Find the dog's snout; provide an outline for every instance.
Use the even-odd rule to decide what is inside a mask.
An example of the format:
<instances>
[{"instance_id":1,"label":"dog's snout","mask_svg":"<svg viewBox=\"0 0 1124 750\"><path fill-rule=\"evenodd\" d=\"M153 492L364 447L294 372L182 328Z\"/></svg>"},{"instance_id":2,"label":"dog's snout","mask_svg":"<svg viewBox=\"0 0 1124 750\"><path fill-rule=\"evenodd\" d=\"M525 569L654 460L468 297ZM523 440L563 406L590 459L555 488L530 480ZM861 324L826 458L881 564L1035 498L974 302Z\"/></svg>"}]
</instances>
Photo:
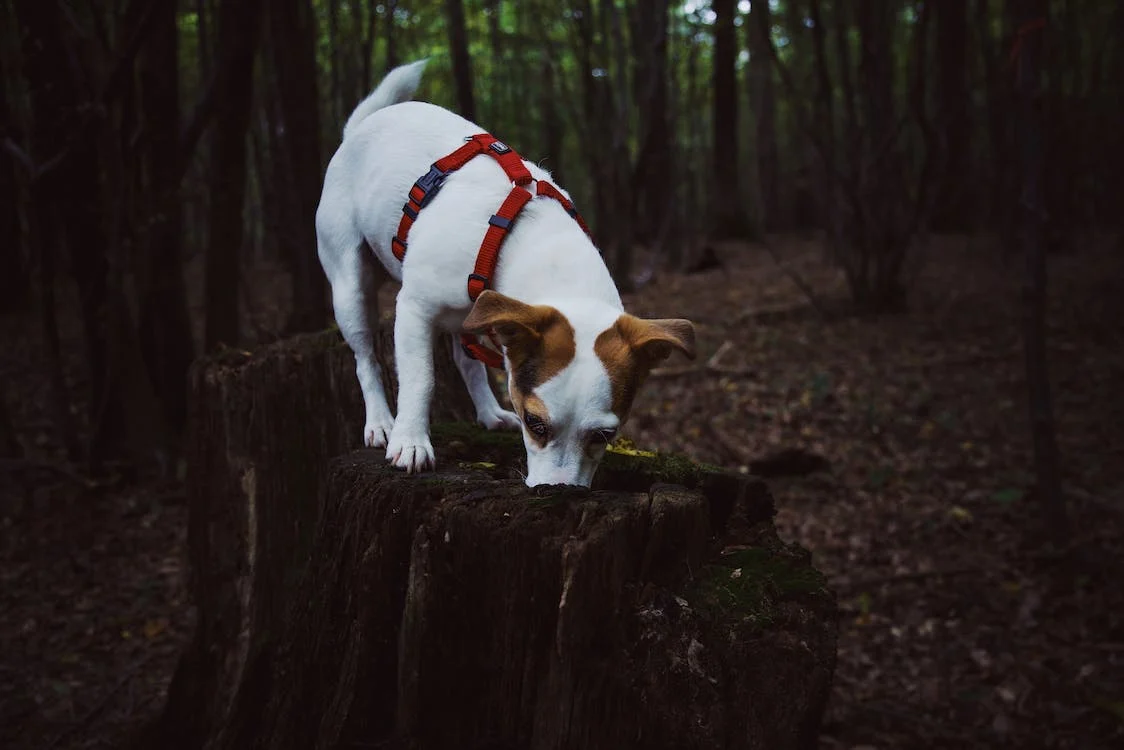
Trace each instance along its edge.
<instances>
[{"instance_id":1,"label":"dog's snout","mask_svg":"<svg viewBox=\"0 0 1124 750\"><path fill-rule=\"evenodd\" d=\"M563 485L589 487L590 481L583 481L581 477L577 476L572 472L566 471L552 471L540 476L532 474L527 476L525 484L529 487L533 487L547 485Z\"/></svg>"}]
</instances>

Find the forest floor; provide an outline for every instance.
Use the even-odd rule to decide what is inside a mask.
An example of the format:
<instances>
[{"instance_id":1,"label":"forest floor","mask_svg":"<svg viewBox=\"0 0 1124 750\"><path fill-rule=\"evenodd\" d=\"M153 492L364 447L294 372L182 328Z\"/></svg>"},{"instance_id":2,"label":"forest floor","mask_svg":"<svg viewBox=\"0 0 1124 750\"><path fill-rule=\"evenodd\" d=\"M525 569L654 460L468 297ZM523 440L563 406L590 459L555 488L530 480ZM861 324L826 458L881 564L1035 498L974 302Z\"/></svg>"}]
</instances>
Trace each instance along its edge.
<instances>
[{"instance_id":1,"label":"forest floor","mask_svg":"<svg viewBox=\"0 0 1124 750\"><path fill-rule=\"evenodd\" d=\"M825 458L831 470L770 480L782 535L809 548L837 594L841 613L838 673L821 740L822 749L1019 747L1092 750L1124 746L1124 397L1124 256L1089 242L1076 255L1051 257L1050 348L1060 447L1073 524L1072 545L1062 557L1044 545L1029 471L1031 456L1021 344L1020 265L1000 263L991 242L948 236L932 242L913 280L909 312L883 317L821 316L761 246L717 246L723 267L694 275L661 275L627 302L637 315L689 317L698 323L700 355L696 363L671 360L647 384L626 433L642 447L685 452L698 459L739 468L782 448L798 448ZM0 382L28 458L0 463L0 748L111 748L159 709L179 651L192 631L184 555L186 516L181 466L161 475L152 462L116 465L95 481L61 460L50 426L43 353L34 316L0 317ZM845 292L812 241L776 239L776 252L834 308ZM277 329L281 274L254 269L248 326L260 338ZM62 316L69 383L77 393L82 388L80 320Z\"/></svg>"}]
</instances>

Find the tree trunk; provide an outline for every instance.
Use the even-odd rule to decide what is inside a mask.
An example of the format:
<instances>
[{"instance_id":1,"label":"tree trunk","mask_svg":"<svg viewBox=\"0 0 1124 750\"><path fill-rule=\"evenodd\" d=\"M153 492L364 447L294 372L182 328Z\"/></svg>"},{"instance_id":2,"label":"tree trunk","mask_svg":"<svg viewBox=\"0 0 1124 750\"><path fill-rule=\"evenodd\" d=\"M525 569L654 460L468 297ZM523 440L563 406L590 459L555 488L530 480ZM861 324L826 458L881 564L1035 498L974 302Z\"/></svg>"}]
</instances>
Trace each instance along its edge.
<instances>
[{"instance_id":1,"label":"tree trunk","mask_svg":"<svg viewBox=\"0 0 1124 750\"><path fill-rule=\"evenodd\" d=\"M398 0L389 0L386 4L386 35L385 39L386 45L386 71L388 72L399 64L397 51L396 24L395 16L398 6Z\"/></svg>"},{"instance_id":2,"label":"tree trunk","mask_svg":"<svg viewBox=\"0 0 1124 750\"><path fill-rule=\"evenodd\" d=\"M195 344L192 336L183 271L183 222L179 187L182 171L179 135L180 131L178 29L175 3L162 3L155 7L159 15L153 34L140 59L141 114L145 136L143 194L149 197L146 226L142 228L142 247L138 318L138 337L142 355L167 425L180 434L186 425L186 388L188 368L195 355Z\"/></svg>"},{"instance_id":3,"label":"tree trunk","mask_svg":"<svg viewBox=\"0 0 1124 750\"><path fill-rule=\"evenodd\" d=\"M779 218L779 173L776 131L776 109L773 67L768 50L769 38L772 26L772 17L769 2L760 2L752 6L747 24L747 38L750 55L748 76L751 108L756 121L755 144L761 230L766 231L776 228Z\"/></svg>"},{"instance_id":4,"label":"tree trunk","mask_svg":"<svg viewBox=\"0 0 1124 750\"><path fill-rule=\"evenodd\" d=\"M714 212L711 234L716 238L741 238L748 235L748 222L740 191L739 179L740 167L738 141L736 60L738 51L735 23L736 0L712 0L712 9L715 15L714 28L713 77L714 180L712 192Z\"/></svg>"},{"instance_id":5,"label":"tree trunk","mask_svg":"<svg viewBox=\"0 0 1124 750\"><path fill-rule=\"evenodd\" d=\"M328 64L330 72L329 81L329 100L331 104L331 113L333 120L341 131L351 109L357 105L358 101L347 101L347 97L342 87L342 57L341 53L342 43L339 26L340 0L328 0L327 14L328 18L327 29L327 38L329 47ZM280 50L275 54L284 54L284 50Z\"/></svg>"},{"instance_id":6,"label":"tree trunk","mask_svg":"<svg viewBox=\"0 0 1124 750\"><path fill-rule=\"evenodd\" d=\"M1047 272L1043 234L1042 174L1043 170L1042 95L1041 61L1044 29L1031 26L1040 19L1045 27L1047 12L1046 0L1020 0L1018 16L1022 37L1016 50L1017 79L1020 107L1019 128L1023 173L1022 205L1023 209L1023 247L1026 265L1024 284L1024 339L1031 433L1033 437L1037 496L1041 505L1047 535L1060 550L1069 540L1069 522L1062 490L1046 347Z\"/></svg>"},{"instance_id":7,"label":"tree trunk","mask_svg":"<svg viewBox=\"0 0 1124 750\"><path fill-rule=\"evenodd\" d=\"M972 186L976 183L972 171L972 123L969 117L969 95L967 71L968 51L968 0L942 0L935 4L938 59L938 88L940 103L940 113L947 157L947 167L933 219L934 228L943 231L964 231L971 225L969 209L973 202Z\"/></svg>"},{"instance_id":8,"label":"tree trunk","mask_svg":"<svg viewBox=\"0 0 1124 750\"><path fill-rule=\"evenodd\" d=\"M652 243L658 236L672 210L670 199L672 186L671 173L672 151L669 106L668 45L668 0L643 0L637 3L634 41L635 57L638 62L636 103L645 110L640 120L639 148L632 176L630 193L635 196L635 211L638 242Z\"/></svg>"},{"instance_id":9,"label":"tree trunk","mask_svg":"<svg viewBox=\"0 0 1124 750\"><path fill-rule=\"evenodd\" d=\"M630 88L629 69L620 12L616 0L602 0L600 7L603 34L609 47L611 70L606 91L607 103L603 111L610 116L605 127L611 135L611 147L606 167L610 188L610 207L613 217L612 241L607 243L609 268L618 288L626 294L635 288L632 275L635 237L635 200L631 185L632 162L630 143L630 119L632 108L629 97Z\"/></svg>"},{"instance_id":10,"label":"tree trunk","mask_svg":"<svg viewBox=\"0 0 1124 750\"><path fill-rule=\"evenodd\" d=\"M35 126L32 157L40 163L53 162L53 168L36 176L32 190L39 258L44 258L61 241L68 252L72 274L78 289L89 379L87 457L95 467L109 457L128 453L138 446L130 444L130 430L139 411L131 406L126 378L135 374L123 366L129 354L133 354L132 327L121 288L110 284L109 241L106 201L102 188L97 123L89 124L83 113L93 86L74 51L76 43L69 35L71 28L58 4L23 0L15 3L16 16L24 35L24 73L28 81Z\"/></svg>"},{"instance_id":11,"label":"tree trunk","mask_svg":"<svg viewBox=\"0 0 1124 750\"><path fill-rule=\"evenodd\" d=\"M0 268L5 269L0 275L0 314L26 311L31 305L31 289L29 267L22 238L23 230L21 226L20 201L14 199L21 187L16 170L21 168L16 160L5 155L0 161L0 195L10 196L0 204ZM5 91L0 97L0 143L5 138L12 138L14 142L21 140L11 125L16 119L13 103L15 83L15 71L5 70L0 75ZM7 69L15 50L0 50L0 63ZM0 44L17 44L16 35L7 31ZM5 12L2 21L9 22L10 12Z\"/></svg>"},{"instance_id":12,"label":"tree trunk","mask_svg":"<svg viewBox=\"0 0 1124 750\"><path fill-rule=\"evenodd\" d=\"M291 332L305 332L322 329L327 321L327 291L316 253L315 214L319 202L322 174L319 144L320 136L319 98L317 87L316 38L317 29L311 0L275 0L267 6L271 23L273 60L277 76L277 88L281 117L280 128L274 128L270 140L284 163L273 165L281 174L283 215L279 239L290 269L293 307L288 327Z\"/></svg>"},{"instance_id":13,"label":"tree trunk","mask_svg":"<svg viewBox=\"0 0 1124 750\"><path fill-rule=\"evenodd\" d=\"M223 80L216 104L215 125L211 150L209 238L206 250L205 289L206 303L205 349L212 350L220 344L235 345L239 339L239 291L241 275L240 261L244 236L243 208L246 190L246 141L252 102L253 71L260 28L262 0L222 0L219 22L219 56L223 64L221 73Z\"/></svg>"},{"instance_id":14,"label":"tree trunk","mask_svg":"<svg viewBox=\"0 0 1124 750\"><path fill-rule=\"evenodd\" d=\"M541 64L542 78L540 84L540 107L542 115L541 129L543 141L543 149L540 156L550 168L549 170L555 183L562 185L566 184L566 172L564 168L563 149L565 124L558 106L560 93L554 79L554 63L544 54Z\"/></svg>"},{"instance_id":15,"label":"tree trunk","mask_svg":"<svg viewBox=\"0 0 1124 750\"><path fill-rule=\"evenodd\" d=\"M605 135L608 130L606 123L605 104L601 91L604 85L602 81L594 77L594 60L597 53L595 22L591 0L580 0L575 16L577 41L575 54L580 75L583 119L587 125L584 154L592 186L592 204L586 218L592 218L592 230L596 243L603 248L611 242L613 236L610 224L612 212L609 206L611 172L608 168L611 156Z\"/></svg>"},{"instance_id":16,"label":"tree trunk","mask_svg":"<svg viewBox=\"0 0 1124 750\"><path fill-rule=\"evenodd\" d=\"M502 0L484 0L484 8L487 18L489 42L491 53L491 74L489 78L489 92L486 122L495 124L507 109L507 96L505 54L501 24Z\"/></svg>"},{"instance_id":17,"label":"tree trunk","mask_svg":"<svg viewBox=\"0 0 1124 750\"><path fill-rule=\"evenodd\" d=\"M593 492L577 488L526 488L513 472L524 451L517 433L488 433L467 425L438 426L433 433L441 472L414 477L389 469L379 452L364 450L327 462L360 435L362 409L346 347L322 336L286 342L251 356L228 354L193 369L192 456L189 469L190 545L199 627L173 682L162 723L147 736L150 746L177 748L500 748L812 748L831 682L836 638L834 599L801 549L780 543L772 523L773 505L762 483L747 477L704 469L682 459L607 456Z\"/></svg>"},{"instance_id":18,"label":"tree trunk","mask_svg":"<svg viewBox=\"0 0 1124 750\"><path fill-rule=\"evenodd\" d=\"M249 355L234 349L196 363L190 375L191 402L187 447L189 458L188 490L194 501L188 529L193 595L198 615L195 635L181 659L171 685L167 706L142 747L199 748L228 719L234 692L251 652L243 637L281 619L287 584L296 578L308 557L310 534L319 512L315 502L330 458L362 445L364 410L352 353L336 331L299 336ZM476 413L453 363L447 344L442 343L435 352L436 378L433 419L472 421ZM396 402L392 323L381 326L374 342L391 404Z\"/></svg>"},{"instance_id":19,"label":"tree trunk","mask_svg":"<svg viewBox=\"0 0 1124 750\"><path fill-rule=\"evenodd\" d=\"M476 121L476 116L473 83L463 0L445 0L446 17L448 25L448 35L459 114L470 121Z\"/></svg>"}]
</instances>

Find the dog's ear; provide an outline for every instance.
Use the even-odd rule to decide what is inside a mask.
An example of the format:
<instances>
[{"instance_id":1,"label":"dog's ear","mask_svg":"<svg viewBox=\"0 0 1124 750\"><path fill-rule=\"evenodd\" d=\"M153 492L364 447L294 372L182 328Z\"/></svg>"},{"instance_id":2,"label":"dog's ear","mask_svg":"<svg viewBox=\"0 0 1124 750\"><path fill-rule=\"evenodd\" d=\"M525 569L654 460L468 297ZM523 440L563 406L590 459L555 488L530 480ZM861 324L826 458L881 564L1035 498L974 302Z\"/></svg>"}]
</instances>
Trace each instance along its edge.
<instances>
[{"instance_id":1,"label":"dog's ear","mask_svg":"<svg viewBox=\"0 0 1124 750\"><path fill-rule=\"evenodd\" d=\"M491 290L485 290L478 297L471 311L462 324L463 330L468 333L480 333L491 330L505 347L528 347L538 342L542 335L542 330L549 321L549 313L553 309L529 305L520 301Z\"/></svg>"},{"instance_id":2,"label":"dog's ear","mask_svg":"<svg viewBox=\"0 0 1124 750\"><path fill-rule=\"evenodd\" d=\"M690 321L682 319L644 319L625 314L617 321L617 328L621 336L635 354L650 365L667 358L674 349L680 351L689 359L694 359L696 355L695 336L694 326Z\"/></svg>"}]
</instances>

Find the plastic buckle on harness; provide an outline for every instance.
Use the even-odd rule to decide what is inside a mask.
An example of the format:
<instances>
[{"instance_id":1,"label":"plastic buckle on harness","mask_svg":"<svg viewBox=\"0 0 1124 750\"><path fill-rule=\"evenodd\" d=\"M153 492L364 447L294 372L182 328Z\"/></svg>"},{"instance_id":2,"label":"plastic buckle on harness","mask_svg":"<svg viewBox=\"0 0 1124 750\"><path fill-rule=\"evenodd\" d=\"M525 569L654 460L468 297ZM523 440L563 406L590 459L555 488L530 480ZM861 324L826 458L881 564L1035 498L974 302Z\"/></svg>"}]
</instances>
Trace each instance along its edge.
<instances>
[{"instance_id":1,"label":"plastic buckle on harness","mask_svg":"<svg viewBox=\"0 0 1124 750\"><path fill-rule=\"evenodd\" d=\"M435 165L431 165L430 170L424 175L416 181L414 185L422 194L421 200L417 201L419 208L424 208L435 196L439 191L443 185L448 173L440 169Z\"/></svg>"},{"instance_id":2,"label":"plastic buckle on harness","mask_svg":"<svg viewBox=\"0 0 1124 750\"><path fill-rule=\"evenodd\" d=\"M470 299L474 301L482 292L488 289L490 281L488 277L475 273L471 273L468 277L468 290Z\"/></svg>"}]
</instances>

